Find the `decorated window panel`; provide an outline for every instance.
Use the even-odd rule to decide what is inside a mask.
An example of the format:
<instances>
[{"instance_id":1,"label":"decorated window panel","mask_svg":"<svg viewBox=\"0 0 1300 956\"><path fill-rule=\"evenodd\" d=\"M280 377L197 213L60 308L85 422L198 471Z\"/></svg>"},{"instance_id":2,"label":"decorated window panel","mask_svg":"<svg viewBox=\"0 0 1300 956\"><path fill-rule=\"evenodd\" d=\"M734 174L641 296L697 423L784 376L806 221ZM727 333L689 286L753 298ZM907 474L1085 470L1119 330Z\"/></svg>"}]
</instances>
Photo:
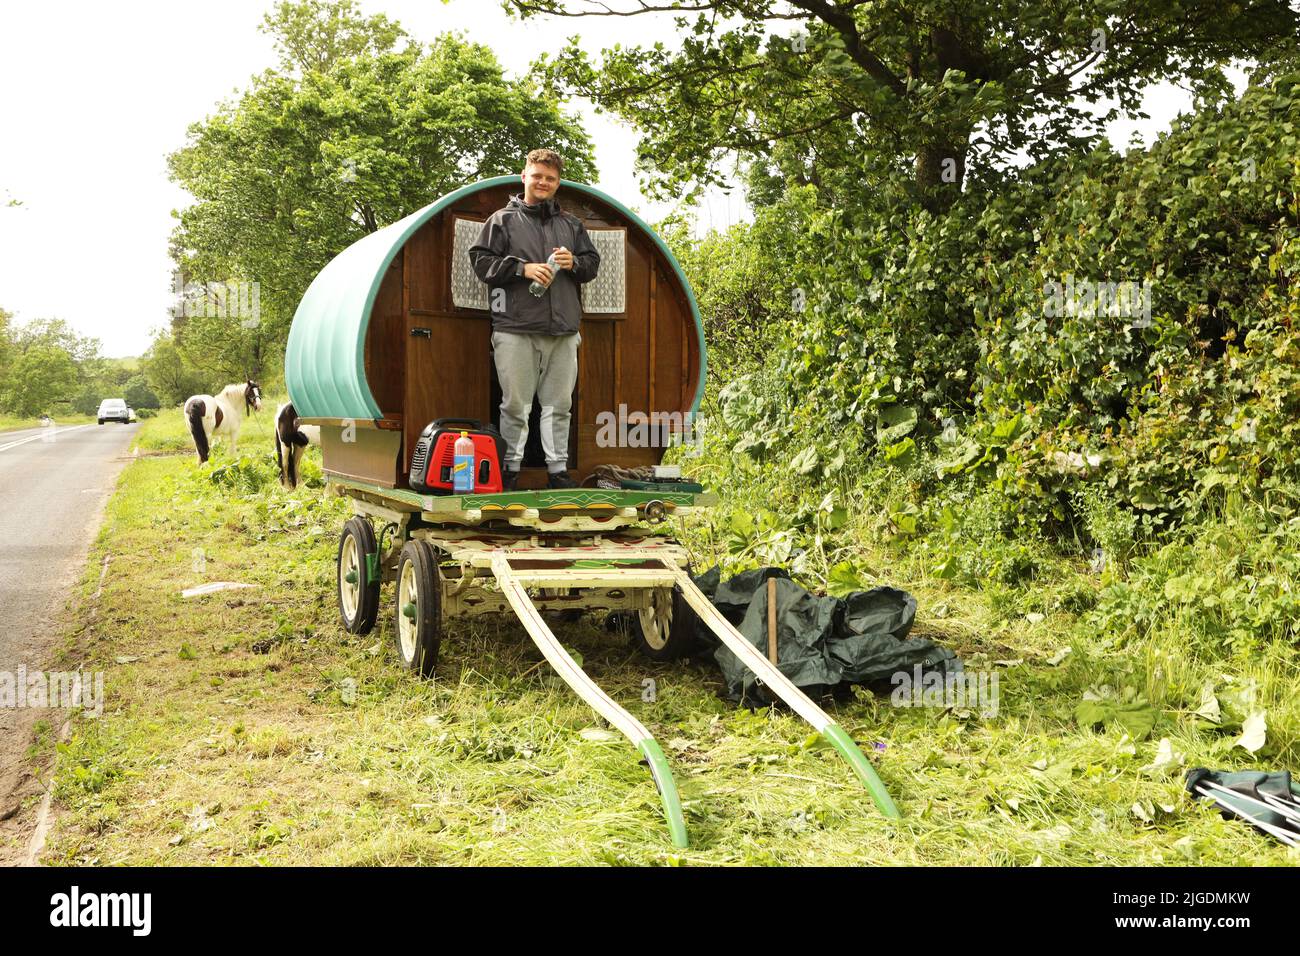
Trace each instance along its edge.
<instances>
[{"instance_id":1,"label":"decorated window panel","mask_svg":"<svg viewBox=\"0 0 1300 956\"><path fill-rule=\"evenodd\" d=\"M626 312L626 228L589 228L588 233L600 257L600 267L596 278L582 286L582 309L585 314L621 314Z\"/></svg>"},{"instance_id":2,"label":"decorated window panel","mask_svg":"<svg viewBox=\"0 0 1300 956\"><path fill-rule=\"evenodd\" d=\"M489 307L488 297L489 288L475 273L468 254L469 249L477 240L484 222L457 217L454 220L454 231L451 276L452 302L455 307L487 311Z\"/></svg>"}]
</instances>

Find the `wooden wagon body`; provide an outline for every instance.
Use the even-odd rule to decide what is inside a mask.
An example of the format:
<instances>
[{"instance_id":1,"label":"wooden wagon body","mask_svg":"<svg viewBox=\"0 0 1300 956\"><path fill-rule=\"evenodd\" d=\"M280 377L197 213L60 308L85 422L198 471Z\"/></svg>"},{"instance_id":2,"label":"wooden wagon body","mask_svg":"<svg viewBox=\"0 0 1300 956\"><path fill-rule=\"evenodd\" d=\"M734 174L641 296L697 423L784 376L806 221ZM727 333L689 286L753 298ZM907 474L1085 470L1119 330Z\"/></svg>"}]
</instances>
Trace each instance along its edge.
<instances>
[{"instance_id":1,"label":"wooden wagon body","mask_svg":"<svg viewBox=\"0 0 1300 956\"><path fill-rule=\"evenodd\" d=\"M321 425L324 469L329 474L396 488L407 488L412 449L423 427L437 418L469 418L498 424L500 397L492 355L488 289L474 274L467 253L484 221L521 189L518 177L496 177L466 186L350 246L319 273L296 312L288 343L285 374L289 395L304 423ZM661 462L665 432L682 432L694 420L703 393L706 363L700 314L684 273L663 241L629 209L593 187L564 180L557 196L564 209L582 219L602 257L599 276L583 287L579 368L569 442L569 466L580 482L601 462L630 467ZM545 485L535 410L519 488ZM616 432L620 420L645 444L601 441Z\"/></svg>"}]
</instances>

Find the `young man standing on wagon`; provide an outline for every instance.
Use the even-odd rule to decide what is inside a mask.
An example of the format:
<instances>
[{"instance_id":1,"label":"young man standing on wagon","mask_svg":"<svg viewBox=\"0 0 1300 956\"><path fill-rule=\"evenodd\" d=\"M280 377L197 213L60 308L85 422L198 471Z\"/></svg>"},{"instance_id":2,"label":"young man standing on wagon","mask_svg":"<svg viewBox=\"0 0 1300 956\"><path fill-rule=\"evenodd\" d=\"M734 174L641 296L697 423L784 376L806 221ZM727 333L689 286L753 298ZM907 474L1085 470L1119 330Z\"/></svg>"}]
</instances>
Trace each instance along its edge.
<instances>
[{"instance_id":1,"label":"young man standing on wagon","mask_svg":"<svg viewBox=\"0 0 1300 956\"><path fill-rule=\"evenodd\" d=\"M467 251L476 275L488 285L494 359L502 391L499 425L508 450L503 465L505 490L515 489L528 435L528 420L535 394L541 404L540 437L548 469L548 488L571 488L577 485L567 473L568 445L572 395L577 378L581 312L580 286L596 277L601 260L580 218L563 211L555 199L563 168L562 158L550 148L530 151L522 177L524 191L486 221L475 244ZM529 290L537 282L540 296ZM555 270L546 263L553 256Z\"/></svg>"}]
</instances>

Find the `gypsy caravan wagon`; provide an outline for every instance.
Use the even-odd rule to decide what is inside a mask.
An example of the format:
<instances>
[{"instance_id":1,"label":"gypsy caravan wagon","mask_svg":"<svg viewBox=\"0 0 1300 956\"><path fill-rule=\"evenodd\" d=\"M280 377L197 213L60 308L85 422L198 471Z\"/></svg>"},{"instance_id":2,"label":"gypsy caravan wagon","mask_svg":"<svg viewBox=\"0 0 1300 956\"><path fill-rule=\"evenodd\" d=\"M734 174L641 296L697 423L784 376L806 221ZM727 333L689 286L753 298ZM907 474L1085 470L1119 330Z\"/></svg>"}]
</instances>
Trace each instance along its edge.
<instances>
[{"instance_id":1,"label":"gypsy caravan wagon","mask_svg":"<svg viewBox=\"0 0 1300 956\"><path fill-rule=\"evenodd\" d=\"M569 467L580 488L547 489L535 407L517 491L433 494L411 486L412 468L423 469L421 434L437 420L470 420L496 426L501 399L491 349L488 289L472 271L468 254L485 220L520 189L519 179L508 175L468 185L343 250L313 281L294 316L284 365L289 395L302 423L320 426L323 465L330 491L351 498L355 515L344 526L338 547L337 586L341 623L352 633L368 633L378 620L381 584L393 580L393 642L404 667L431 676L445 635L454 639L452 622L472 615L514 613L547 660L576 693L639 748L659 789L673 843L686 846L685 826L669 764L647 728L600 689L556 640L545 618L563 610L628 613L640 650L658 660L674 658L690 647L698 621L711 630L776 694L818 729L848 761L884 813L898 813L871 766L848 735L727 622L689 577L690 554L673 537L669 518L691 514L716 502L715 495L670 481L593 488L588 481L600 464L632 468L661 464L666 435L691 428L703 394L707 361L701 319L689 283L665 243L631 211L593 186L565 181L557 196L564 210L581 217L602 259L598 277L583 286L579 366L570 428Z\"/></svg>"}]
</instances>

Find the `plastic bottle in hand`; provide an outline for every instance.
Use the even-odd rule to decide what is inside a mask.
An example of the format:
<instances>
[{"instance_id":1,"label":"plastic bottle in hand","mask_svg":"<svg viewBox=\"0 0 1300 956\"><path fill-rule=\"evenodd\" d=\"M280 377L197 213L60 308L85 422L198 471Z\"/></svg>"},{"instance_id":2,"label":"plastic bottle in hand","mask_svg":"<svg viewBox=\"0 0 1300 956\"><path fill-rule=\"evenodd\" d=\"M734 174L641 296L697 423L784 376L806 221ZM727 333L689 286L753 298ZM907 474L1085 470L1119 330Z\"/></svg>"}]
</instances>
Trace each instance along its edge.
<instances>
[{"instance_id":1,"label":"plastic bottle in hand","mask_svg":"<svg viewBox=\"0 0 1300 956\"><path fill-rule=\"evenodd\" d=\"M548 286L541 284L538 280L533 280L529 288L530 293L536 297L542 297L548 290ZM558 268L555 258L555 253L552 253L547 259L546 264L552 273L552 282L558 273Z\"/></svg>"},{"instance_id":2,"label":"plastic bottle in hand","mask_svg":"<svg viewBox=\"0 0 1300 956\"><path fill-rule=\"evenodd\" d=\"M467 431L462 431L454 446L453 475L453 491L457 493L473 493L475 486L475 446Z\"/></svg>"}]
</instances>

